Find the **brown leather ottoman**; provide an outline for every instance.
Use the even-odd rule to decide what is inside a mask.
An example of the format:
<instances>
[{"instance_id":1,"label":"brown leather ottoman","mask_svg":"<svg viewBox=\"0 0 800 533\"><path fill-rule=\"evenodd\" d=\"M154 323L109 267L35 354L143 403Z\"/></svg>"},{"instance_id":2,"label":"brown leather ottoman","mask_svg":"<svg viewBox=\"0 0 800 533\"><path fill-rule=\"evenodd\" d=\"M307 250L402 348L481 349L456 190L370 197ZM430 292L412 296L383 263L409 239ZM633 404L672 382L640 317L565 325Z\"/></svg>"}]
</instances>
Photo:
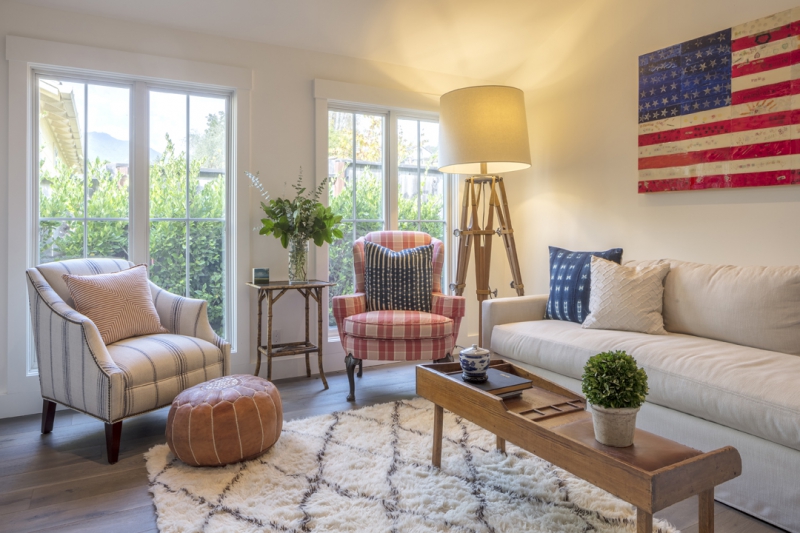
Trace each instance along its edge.
<instances>
[{"instance_id":1,"label":"brown leather ottoman","mask_svg":"<svg viewBox=\"0 0 800 533\"><path fill-rule=\"evenodd\" d=\"M278 440L282 430L283 417L281 399L277 388L270 382L262 378L250 375L232 375L211 380L185 390L174 399L169 413L166 430L167 443L173 454L186 464L197 466L218 466L253 459L265 452Z\"/></svg>"}]
</instances>

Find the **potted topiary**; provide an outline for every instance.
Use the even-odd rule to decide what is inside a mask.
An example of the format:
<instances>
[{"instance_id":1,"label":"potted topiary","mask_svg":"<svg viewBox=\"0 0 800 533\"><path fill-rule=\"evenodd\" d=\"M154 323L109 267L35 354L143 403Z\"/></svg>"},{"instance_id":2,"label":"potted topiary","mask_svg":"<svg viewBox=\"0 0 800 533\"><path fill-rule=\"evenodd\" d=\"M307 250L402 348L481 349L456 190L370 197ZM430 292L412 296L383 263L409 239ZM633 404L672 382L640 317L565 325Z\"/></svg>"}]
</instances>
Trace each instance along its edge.
<instances>
[{"instance_id":1,"label":"potted topiary","mask_svg":"<svg viewBox=\"0 0 800 533\"><path fill-rule=\"evenodd\" d=\"M636 416L648 393L647 375L643 368L638 367L635 359L623 351L610 351L598 354L590 358L584 368L582 379L582 390L591 406L596 440L605 445L617 447L626 447L633 444L635 428Z\"/></svg>"}]
</instances>

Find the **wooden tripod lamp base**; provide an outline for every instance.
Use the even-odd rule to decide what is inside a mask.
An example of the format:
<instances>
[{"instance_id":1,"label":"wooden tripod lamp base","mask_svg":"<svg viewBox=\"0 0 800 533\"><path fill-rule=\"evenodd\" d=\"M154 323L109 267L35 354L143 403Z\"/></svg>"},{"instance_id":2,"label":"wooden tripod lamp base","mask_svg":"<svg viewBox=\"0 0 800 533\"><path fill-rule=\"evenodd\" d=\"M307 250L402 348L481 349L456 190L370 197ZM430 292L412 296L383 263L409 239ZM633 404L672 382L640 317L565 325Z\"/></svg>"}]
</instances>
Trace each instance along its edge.
<instances>
[{"instance_id":1,"label":"wooden tripod lamp base","mask_svg":"<svg viewBox=\"0 0 800 533\"><path fill-rule=\"evenodd\" d=\"M456 281L449 286L459 297L463 294L471 253L474 248L475 264L476 294L479 304L479 345L482 345L482 302L497 293L497 289L491 292L489 284L492 243L493 236L497 235L502 238L513 279L511 285L516 291L518 296L524 296L524 285L522 281L513 230L503 178L498 176L474 176L466 179L463 194L460 228L453 231L458 240L458 248ZM488 213L484 222L479 216L479 209L483 200L485 206L488 196ZM497 216L497 228L493 230Z\"/></svg>"},{"instance_id":2,"label":"wooden tripod lamp base","mask_svg":"<svg viewBox=\"0 0 800 533\"><path fill-rule=\"evenodd\" d=\"M461 88L442 95L440 99L439 155L440 171L449 173L471 175L465 180L460 227L453 233L459 238L456 282L450 287L459 297L463 293L470 255L474 247L477 298L479 302L479 343L483 347L481 309L483 301L490 297L489 277L493 234L502 237L513 279L512 286L520 297L524 292L503 178L498 175L531 167L531 159L523 91L512 87L492 85Z\"/></svg>"}]
</instances>

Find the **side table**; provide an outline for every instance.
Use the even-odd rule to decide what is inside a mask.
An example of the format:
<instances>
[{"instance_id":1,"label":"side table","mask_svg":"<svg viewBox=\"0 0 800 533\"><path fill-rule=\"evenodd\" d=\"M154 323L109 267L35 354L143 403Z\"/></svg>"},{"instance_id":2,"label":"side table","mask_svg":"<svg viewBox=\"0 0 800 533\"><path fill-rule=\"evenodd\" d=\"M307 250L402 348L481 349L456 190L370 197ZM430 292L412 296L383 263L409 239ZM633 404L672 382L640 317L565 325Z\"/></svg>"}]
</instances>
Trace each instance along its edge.
<instances>
[{"instance_id":1,"label":"side table","mask_svg":"<svg viewBox=\"0 0 800 533\"><path fill-rule=\"evenodd\" d=\"M260 372L262 354L267 356L267 380L272 381L272 357L282 357L301 354L305 354L306 369L307 377L311 376L309 353L318 352L318 366L324 389L329 389L323 370L323 307L322 303L323 289L327 287L335 286L335 283L316 280L310 280L303 282L276 281L261 285L250 283L245 284L258 291L257 350L257 362L254 376ZM305 341L272 343L273 306L288 290L297 290L305 299ZM316 345L310 342L309 296L317 302L318 317L318 337ZM262 309L265 298L268 303L268 312L267 316L268 328L266 345L262 345Z\"/></svg>"}]
</instances>

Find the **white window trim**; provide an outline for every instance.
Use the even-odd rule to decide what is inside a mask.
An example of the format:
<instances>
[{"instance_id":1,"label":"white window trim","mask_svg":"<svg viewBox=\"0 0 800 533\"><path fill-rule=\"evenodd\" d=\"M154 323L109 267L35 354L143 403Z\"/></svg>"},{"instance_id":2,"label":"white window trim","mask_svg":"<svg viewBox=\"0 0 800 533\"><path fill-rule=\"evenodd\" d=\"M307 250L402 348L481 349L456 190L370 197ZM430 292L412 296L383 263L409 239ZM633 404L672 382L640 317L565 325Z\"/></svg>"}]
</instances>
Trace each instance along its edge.
<instances>
[{"instance_id":1,"label":"white window trim","mask_svg":"<svg viewBox=\"0 0 800 533\"><path fill-rule=\"evenodd\" d=\"M250 102L253 76L251 69L12 36L6 36L6 57L9 67L8 134L8 304L8 332L29 331L29 315L24 270L32 266L37 256L33 244L37 223L36 194L32 171L34 162L35 112L32 97L36 70L56 74L60 71L74 75L84 73L89 77L111 79L117 77L135 81L133 97L140 115L147 112L147 84L189 90L201 87L205 91L231 94L230 142L237 150L231 156L229 184L226 201L226 223L230 225L228 251L228 281L230 303L230 339L237 352L248 356L232 358L232 372L247 372L250 368L249 295L244 282L249 277L249 189L238 178L239 169L250 167ZM37 373L30 371L30 362L35 355L28 335L8 335L6 354L0 353L0 395L6 394L6 401L0 402L0 418L33 412L40 408L40 393ZM132 116L133 145L141 147L134 155L135 172L147 171L147 134L140 117ZM132 220L147 216L147 202L136 202L138 208L130 212ZM130 194L147 197L146 187L136 187L137 179ZM132 261L141 256L141 250L133 250ZM146 242L146 236L138 235L133 242Z\"/></svg>"},{"instance_id":2,"label":"white window trim","mask_svg":"<svg viewBox=\"0 0 800 533\"><path fill-rule=\"evenodd\" d=\"M389 128L389 121L395 121L399 118L439 120L439 95L390 89L319 79L314 79L315 112L315 139L316 183L321 183L328 175L328 110L335 110L386 115L385 132L387 147L384 151L384 162L389 185L384 188L384 216L388 227L397 226L397 214L390 207L397 204L397 190L391 184L398 184L397 155L397 131ZM455 243L452 233L459 212L458 199L459 181L457 175L447 175L450 193L446 195L445 215L447 224L445 235L446 262L449 280L455 279ZM325 356L345 356L336 328L330 328L328 335L323 336ZM317 279L328 279L328 246L314 248L315 271ZM324 289L324 299L328 301L328 289ZM368 365L379 362L366 361ZM447 288L443 286L443 292L448 293ZM327 205L327 194L323 201Z\"/></svg>"}]
</instances>

